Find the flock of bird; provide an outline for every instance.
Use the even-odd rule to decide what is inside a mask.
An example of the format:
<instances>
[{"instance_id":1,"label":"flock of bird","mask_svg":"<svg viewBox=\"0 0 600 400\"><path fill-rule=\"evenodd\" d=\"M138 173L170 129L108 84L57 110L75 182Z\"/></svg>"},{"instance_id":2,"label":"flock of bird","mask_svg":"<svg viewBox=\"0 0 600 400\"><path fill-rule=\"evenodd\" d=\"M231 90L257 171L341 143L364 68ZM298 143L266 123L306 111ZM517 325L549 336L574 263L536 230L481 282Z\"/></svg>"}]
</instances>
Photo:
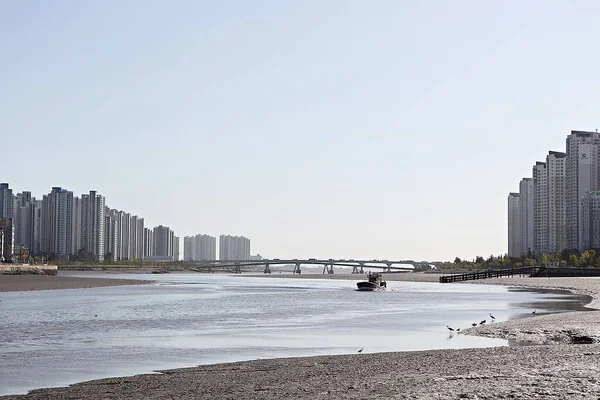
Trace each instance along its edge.
<instances>
[{"instance_id":1,"label":"flock of bird","mask_svg":"<svg viewBox=\"0 0 600 400\"><path fill-rule=\"evenodd\" d=\"M486 318L478 323L476 322L472 323L471 326L473 327L486 324L487 320ZM449 331L454 332L460 332L461 330L461 328L459 328L455 329L447 325L446 326L446 327ZM494 322L496 318L490 313L489 314L491 320L489 321ZM537 310L533 310L532 314L536 314Z\"/></svg>"}]
</instances>

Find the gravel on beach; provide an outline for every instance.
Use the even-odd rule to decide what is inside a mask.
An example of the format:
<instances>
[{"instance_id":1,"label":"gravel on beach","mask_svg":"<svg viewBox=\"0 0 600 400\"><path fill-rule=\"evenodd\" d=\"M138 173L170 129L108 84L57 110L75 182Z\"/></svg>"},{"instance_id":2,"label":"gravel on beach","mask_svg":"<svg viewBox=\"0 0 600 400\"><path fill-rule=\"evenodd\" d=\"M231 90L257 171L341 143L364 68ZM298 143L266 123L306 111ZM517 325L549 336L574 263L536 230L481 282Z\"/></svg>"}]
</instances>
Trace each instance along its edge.
<instances>
[{"instance_id":1,"label":"gravel on beach","mask_svg":"<svg viewBox=\"0 0 600 400\"><path fill-rule=\"evenodd\" d=\"M289 398L308 399L598 399L600 395L600 311L586 311L534 316L472 328L459 334L471 334L509 339L511 346L494 348L385 353L365 353L350 355L256 360L247 362L209 365L130 377L104 379L81 383L62 388L41 389L22 396L7 396L0 399L273 399ZM568 288L577 293L591 295L593 299L589 306L597 307L600 290L600 278L521 278L515 277L472 282L479 284L497 284L549 288Z\"/></svg>"}]
</instances>

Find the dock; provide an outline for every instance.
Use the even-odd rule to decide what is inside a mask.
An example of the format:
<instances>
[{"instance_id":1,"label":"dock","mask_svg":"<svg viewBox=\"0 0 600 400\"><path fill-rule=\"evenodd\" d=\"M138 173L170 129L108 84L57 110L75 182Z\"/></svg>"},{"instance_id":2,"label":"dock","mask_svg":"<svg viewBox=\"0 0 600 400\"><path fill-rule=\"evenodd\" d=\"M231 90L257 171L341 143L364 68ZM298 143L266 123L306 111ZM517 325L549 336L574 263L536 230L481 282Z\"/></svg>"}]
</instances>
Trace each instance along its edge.
<instances>
[{"instance_id":1,"label":"dock","mask_svg":"<svg viewBox=\"0 0 600 400\"><path fill-rule=\"evenodd\" d=\"M531 275L539 273L542 269L546 269L538 266L529 266L525 267L495 270L491 270L466 273L443 276L439 278L439 283L448 283L464 281L484 279L506 277L517 275L523 276L524 275Z\"/></svg>"}]
</instances>

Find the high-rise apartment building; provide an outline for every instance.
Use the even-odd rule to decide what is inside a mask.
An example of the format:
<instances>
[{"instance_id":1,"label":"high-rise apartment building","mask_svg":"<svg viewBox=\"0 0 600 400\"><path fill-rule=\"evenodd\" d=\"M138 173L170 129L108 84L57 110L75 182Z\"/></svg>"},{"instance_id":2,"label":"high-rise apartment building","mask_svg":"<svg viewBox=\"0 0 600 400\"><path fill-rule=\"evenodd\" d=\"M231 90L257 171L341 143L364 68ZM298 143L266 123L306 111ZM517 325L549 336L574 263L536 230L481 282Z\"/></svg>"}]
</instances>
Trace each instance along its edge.
<instances>
[{"instance_id":1,"label":"high-rise apartment building","mask_svg":"<svg viewBox=\"0 0 600 400\"><path fill-rule=\"evenodd\" d=\"M250 260L250 239L240 236L220 235L219 240L219 260Z\"/></svg>"},{"instance_id":2,"label":"high-rise apartment building","mask_svg":"<svg viewBox=\"0 0 600 400\"><path fill-rule=\"evenodd\" d=\"M173 241L174 235L170 228L160 225L153 228L154 253L153 257L162 258L173 258Z\"/></svg>"},{"instance_id":3,"label":"high-rise apartment building","mask_svg":"<svg viewBox=\"0 0 600 400\"><path fill-rule=\"evenodd\" d=\"M552 253L560 252L567 248L566 233L566 189L565 185L566 179L566 153L553 151L550 151L546 159L547 181L547 190L548 202L547 211L548 215L547 220L547 227L548 231L547 238L547 252Z\"/></svg>"},{"instance_id":4,"label":"high-rise apartment building","mask_svg":"<svg viewBox=\"0 0 600 400\"><path fill-rule=\"evenodd\" d=\"M0 218L0 262L9 262L9 263L13 261L14 247L14 227L12 218Z\"/></svg>"},{"instance_id":5,"label":"high-rise apartment building","mask_svg":"<svg viewBox=\"0 0 600 400\"><path fill-rule=\"evenodd\" d=\"M71 247L72 251L72 254L79 255L79 251L83 249L83 243L82 239L83 229L82 223L83 211L83 203L81 197L74 197L73 200L72 225L72 243Z\"/></svg>"},{"instance_id":6,"label":"high-rise apartment building","mask_svg":"<svg viewBox=\"0 0 600 400\"><path fill-rule=\"evenodd\" d=\"M533 201L534 205L533 234L533 246L532 251L538 253L548 253L548 196L547 173L546 162L536 162L533 168L532 174L533 178Z\"/></svg>"},{"instance_id":7,"label":"high-rise apartment building","mask_svg":"<svg viewBox=\"0 0 600 400\"><path fill-rule=\"evenodd\" d=\"M13 210L14 204L13 191L9 187L9 183L0 183L0 218L14 218Z\"/></svg>"},{"instance_id":8,"label":"high-rise apartment building","mask_svg":"<svg viewBox=\"0 0 600 400\"><path fill-rule=\"evenodd\" d=\"M51 192L47 195L43 196L42 205L42 214L41 229L42 233L41 240L41 252L46 255L61 258L68 258L72 253L72 219L73 193L60 187L53 187Z\"/></svg>"},{"instance_id":9,"label":"high-rise apartment building","mask_svg":"<svg viewBox=\"0 0 600 400\"><path fill-rule=\"evenodd\" d=\"M582 246L585 249L596 249L600 248L600 191L590 191L584 195L584 197L581 203L582 216L581 225L583 234L582 237L583 241Z\"/></svg>"},{"instance_id":10,"label":"high-rise apartment building","mask_svg":"<svg viewBox=\"0 0 600 400\"><path fill-rule=\"evenodd\" d=\"M507 244L508 250L506 254L510 257L520 257L520 251L522 247L520 241L520 216L519 203L520 197L519 193L510 192L507 199Z\"/></svg>"},{"instance_id":11,"label":"high-rise apartment building","mask_svg":"<svg viewBox=\"0 0 600 400\"><path fill-rule=\"evenodd\" d=\"M105 197L99 194L95 191L90 191L89 194L82 195L82 246L93 259L100 261L104 260L105 251L104 249L105 241L104 237L105 231Z\"/></svg>"},{"instance_id":12,"label":"high-rise apartment building","mask_svg":"<svg viewBox=\"0 0 600 400\"><path fill-rule=\"evenodd\" d=\"M584 249L583 228L580 222L582 218L581 202L588 191L595 191L599 189L599 173L598 169L599 163L600 133L596 132L575 131L571 131L566 140L566 178L565 182L566 188L566 244L568 249Z\"/></svg>"},{"instance_id":13,"label":"high-rise apartment building","mask_svg":"<svg viewBox=\"0 0 600 400\"><path fill-rule=\"evenodd\" d=\"M179 237L173 235L173 261L179 261L180 257L180 244Z\"/></svg>"},{"instance_id":14,"label":"high-rise apartment building","mask_svg":"<svg viewBox=\"0 0 600 400\"><path fill-rule=\"evenodd\" d=\"M519 187L520 201L519 199L520 225L520 230L521 254L526 255L533 251L534 244L533 241L534 206L533 189L533 178L523 178L520 183Z\"/></svg>"},{"instance_id":15,"label":"high-rise apartment building","mask_svg":"<svg viewBox=\"0 0 600 400\"><path fill-rule=\"evenodd\" d=\"M144 258L150 258L154 256L154 243L153 230L148 228L144 228L143 238L144 242L143 249L144 247Z\"/></svg>"},{"instance_id":16,"label":"high-rise apartment building","mask_svg":"<svg viewBox=\"0 0 600 400\"><path fill-rule=\"evenodd\" d=\"M35 199L31 197L31 192L26 191L16 195L14 204L13 205L13 211L14 238L14 244L21 247L26 246L30 253L33 252L34 240L35 214L35 210L36 206Z\"/></svg>"},{"instance_id":17,"label":"high-rise apartment building","mask_svg":"<svg viewBox=\"0 0 600 400\"><path fill-rule=\"evenodd\" d=\"M105 244L105 256L108 255L109 257L108 261L118 261L119 244L119 226L117 217L118 215L116 210L111 210L106 207L105 210L105 232L104 236Z\"/></svg>"},{"instance_id":18,"label":"high-rise apartment building","mask_svg":"<svg viewBox=\"0 0 600 400\"><path fill-rule=\"evenodd\" d=\"M216 238L205 234L198 234L198 235L184 238L184 261L199 261L216 260Z\"/></svg>"}]
</instances>

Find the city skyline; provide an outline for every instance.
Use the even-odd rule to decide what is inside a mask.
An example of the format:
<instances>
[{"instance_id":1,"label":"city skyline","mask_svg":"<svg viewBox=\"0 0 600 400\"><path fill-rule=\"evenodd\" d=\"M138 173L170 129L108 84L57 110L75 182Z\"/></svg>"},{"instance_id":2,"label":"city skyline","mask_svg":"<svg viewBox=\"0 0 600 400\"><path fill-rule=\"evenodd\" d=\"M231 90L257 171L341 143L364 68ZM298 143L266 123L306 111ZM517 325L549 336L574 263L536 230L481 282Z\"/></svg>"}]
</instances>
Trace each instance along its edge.
<instances>
[{"instance_id":1,"label":"city skyline","mask_svg":"<svg viewBox=\"0 0 600 400\"><path fill-rule=\"evenodd\" d=\"M182 242L169 226L160 225L148 228L143 217L109 207L104 196L93 190L77 196L66 188L55 186L39 200L29 191L16 192L7 181L0 185L0 221L9 218L12 222L12 235L6 243L13 251L16 245L21 254L24 248L31 255L50 255L62 259L88 257L92 256L97 261L119 261L148 259L159 260L190 261L217 260L216 237L204 234L198 234L191 237L185 236ZM250 259L250 239L242 236L220 234L219 239L219 259L235 260ZM4 235L9 226L2 226ZM3 249L3 257L10 251Z\"/></svg>"},{"instance_id":2,"label":"city skyline","mask_svg":"<svg viewBox=\"0 0 600 400\"><path fill-rule=\"evenodd\" d=\"M519 257L575 251L582 252L600 247L600 133L596 131L587 131L571 130L566 139L566 152L549 151L544 161L536 161L533 165L530 177L525 177L520 180L518 193L511 192L508 196L508 256Z\"/></svg>"}]
</instances>

